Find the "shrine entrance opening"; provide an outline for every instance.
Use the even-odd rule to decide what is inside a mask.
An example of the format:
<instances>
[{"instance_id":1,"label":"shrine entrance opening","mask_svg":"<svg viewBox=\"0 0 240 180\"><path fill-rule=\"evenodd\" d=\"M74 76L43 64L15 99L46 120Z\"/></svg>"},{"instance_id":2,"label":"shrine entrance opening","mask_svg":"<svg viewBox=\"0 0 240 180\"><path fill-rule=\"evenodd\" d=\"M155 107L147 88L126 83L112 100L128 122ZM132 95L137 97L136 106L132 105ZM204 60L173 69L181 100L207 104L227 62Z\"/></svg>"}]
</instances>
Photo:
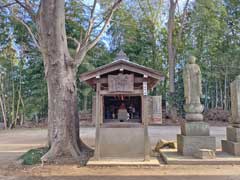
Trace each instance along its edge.
<instances>
[{"instance_id":1,"label":"shrine entrance opening","mask_svg":"<svg viewBox=\"0 0 240 180\"><path fill-rule=\"evenodd\" d=\"M119 95L115 95L113 96L104 96L103 101L104 101L104 105L103 110L104 116L103 123L116 123L120 122L125 123L140 123L142 122L141 117L142 112L141 109L141 96L135 96Z\"/></svg>"}]
</instances>

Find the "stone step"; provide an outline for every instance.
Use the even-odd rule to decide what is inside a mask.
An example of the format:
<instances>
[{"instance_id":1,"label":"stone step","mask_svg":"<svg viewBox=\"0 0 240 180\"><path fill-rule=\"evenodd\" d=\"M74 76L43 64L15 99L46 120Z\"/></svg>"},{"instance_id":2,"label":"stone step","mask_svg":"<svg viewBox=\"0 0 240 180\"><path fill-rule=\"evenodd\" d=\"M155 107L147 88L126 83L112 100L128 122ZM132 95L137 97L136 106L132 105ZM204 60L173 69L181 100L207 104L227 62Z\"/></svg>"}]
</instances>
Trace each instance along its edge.
<instances>
[{"instance_id":1,"label":"stone step","mask_svg":"<svg viewBox=\"0 0 240 180\"><path fill-rule=\"evenodd\" d=\"M202 159L215 159L216 158L215 151L214 151L210 149L200 149L193 155L195 158Z\"/></svg>"}]
</instances>

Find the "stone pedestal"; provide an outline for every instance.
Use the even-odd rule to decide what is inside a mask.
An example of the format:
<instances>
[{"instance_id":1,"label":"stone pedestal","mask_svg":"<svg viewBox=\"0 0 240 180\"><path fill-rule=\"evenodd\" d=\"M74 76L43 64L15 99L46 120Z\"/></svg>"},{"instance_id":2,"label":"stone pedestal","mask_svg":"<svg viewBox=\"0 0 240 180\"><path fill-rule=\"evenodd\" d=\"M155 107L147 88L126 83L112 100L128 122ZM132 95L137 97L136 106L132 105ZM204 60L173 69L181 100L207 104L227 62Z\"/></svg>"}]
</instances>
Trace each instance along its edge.
<instances>
[{"instance_id":1,"label":"stone pedestal","mask_svg":"<svg viewBox=\"0 0 240 180\"><path fill-rule=\"evenodd\" d=\"M202 122L186 122L182 124L181 125L181 134L185 136L209 136L210 134L209 130L209 126L208 123Z\"/></svg>"},{"instance_id":2,"label":"stone pedestal","mask_svg":"<svg viewBox=\"0 0 240 180\"><path fill-rule=\"evenodd\" d=\"M222 140L222 151L236 156L240 156L240 128L231 127L227 127L227 140Z\"/></svg>"},{"instance_id":3,"label":"stone pedestal","mask_svg":"<svg viewBox=\"0 0 240 180\"><path fill-rule=\"evenodd\" d=\"M201 149L209 149L215 152L216 148L216 141L215 137L211 136L210 135L209 130L209 126L207 123L203 122L186 122L181 125L181 134L178 134L177 137L177 145L178 153L185 156L192 156L198 152L200 148Z\"/></svg>"},{"instance_id":4,"label":"stone pedestal","mask_svg":"<svg viewBox=\"0 0 240 180\"><path fill-rule=\"evenodd\" d=\"M202 113L204 109L204 106L199 103L197 104L186 104L184 105L184 109L186 113L185 118L188 121L201 121L203 120L203 116Z\"/></svg>"},{"instance_id":5,"label":"stone pedestal","mask_svg":"<svg viewBox=\"0 0 240 180\"><path fill-rule=\"evenodd\" d=\"M240 74L231 84L231 117L232 115L231 122L230 121L231 125L230 127L227 127L227 140L222 140L222 151L223 151L236 156L240 156Z\"/></svg>"}]
</instances>

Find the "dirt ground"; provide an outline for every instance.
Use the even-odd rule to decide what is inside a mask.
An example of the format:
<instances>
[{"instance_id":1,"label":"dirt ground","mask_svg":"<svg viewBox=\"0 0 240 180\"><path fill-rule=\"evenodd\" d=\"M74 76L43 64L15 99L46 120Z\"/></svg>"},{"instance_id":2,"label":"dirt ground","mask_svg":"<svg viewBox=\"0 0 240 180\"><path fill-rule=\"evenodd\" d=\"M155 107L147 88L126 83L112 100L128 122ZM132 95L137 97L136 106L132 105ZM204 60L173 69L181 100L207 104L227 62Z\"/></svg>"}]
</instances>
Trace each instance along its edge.
<instances>
[{"instance_id":1,"label":"dirt ground","mask_svg":"<svg viewBox=\"0 0 240 180\"><path fill-rule=\"evenodd\" d=\"M122 179L131 180L153 180L157 179L164 180L208 180L240 180L240 165L196 165L192 166L188 165L168 165L162 164L158 167L110 167L106 166L102 167L86 167L82 168L77 165L45 165L43 168L41 165L33 166L20 166L15 163L16 158L29 149L45 145L47 141L47 129L16 129L18 130L6 131L0 131L0 180L86 180L110 180L114 179L118 180ZM179 127L169 126L155 127L149 127L149 129L151 144L154 145L159 138L168 139L176 139L176 134L180 132ZM81 128L81 136L85 142L92 146L94 145L94 140L95 128ZM211 127L211 134L217 137L218 147L219 145L220 139L225 139L225 127Z\"/></svg>"},{"instance_id":2,"label":"dirt ground","mask_svg":"<svg viewBox=\"0 0 240 180\"><path fill-rule=\"evenodd\" d=\"M240 180L240 166L231 166L227 165L221 166L198 166L168 165L163 165L159 167L149 167L147 168L141 167L87 167L81 168L76 165L52 165L50 166L43 166L45 167L37 166L31 167L11 170L11 172L3 172L0 180L114 180L112 179L121 180L173 180Z\"/></svg>"}]
</instances>

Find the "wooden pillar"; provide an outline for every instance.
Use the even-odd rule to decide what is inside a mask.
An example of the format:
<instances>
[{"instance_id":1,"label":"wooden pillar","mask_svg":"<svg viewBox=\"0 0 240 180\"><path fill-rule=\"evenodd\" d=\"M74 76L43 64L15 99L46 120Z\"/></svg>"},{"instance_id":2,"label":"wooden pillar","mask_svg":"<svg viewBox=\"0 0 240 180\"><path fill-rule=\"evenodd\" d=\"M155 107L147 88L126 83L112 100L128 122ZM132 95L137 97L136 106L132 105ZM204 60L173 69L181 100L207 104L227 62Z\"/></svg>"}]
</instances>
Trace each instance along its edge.
<instances>
[{"instance_id":1,"label":"wooden pillar","mask_svg":"<svg viewBox=\"0 0 240 180\"><path fill-rule=\"evenodd\" d=\"M99 100L100 108L99 121L100 125L104 124L103 123L103 119L105 118L103 116L104 112L103 114L104 109L102 108L104 108L103 103L103 95L100 95Z\"/></svg>"},{"instance_id":2,"label":"wooden pillar","mask_svg":"<svg viewBox=\"0 0 240 180\"><path fill-rule=\"evenodd\" d=\"M144 159L145 161L149 161L150 159L150 151L148 131L148 111L147 113L148 107L148 98L147 94L144 94L143 92L142 99L142 122L144 126ZM144 83L148 82L147 81L147 77L144 77Z\"/></svg>"},{"instance_id":3,"label":"wooden pillar","mask_svg":"<svg viewBox=\"0 0 240 180\"><path fill-rule=\"evenodd\" d=\"M100 119L101 107L100 100L101 102L100 98L101 99L100 95L101 85L99 79L97 80L96 89L96 114L95 119L96 117L95 122L96 130L95 145L95 149L94 156L96 160L99 160L100 156L100 143L99 139L100 135Z\"/></svg>"}]
</instances>

